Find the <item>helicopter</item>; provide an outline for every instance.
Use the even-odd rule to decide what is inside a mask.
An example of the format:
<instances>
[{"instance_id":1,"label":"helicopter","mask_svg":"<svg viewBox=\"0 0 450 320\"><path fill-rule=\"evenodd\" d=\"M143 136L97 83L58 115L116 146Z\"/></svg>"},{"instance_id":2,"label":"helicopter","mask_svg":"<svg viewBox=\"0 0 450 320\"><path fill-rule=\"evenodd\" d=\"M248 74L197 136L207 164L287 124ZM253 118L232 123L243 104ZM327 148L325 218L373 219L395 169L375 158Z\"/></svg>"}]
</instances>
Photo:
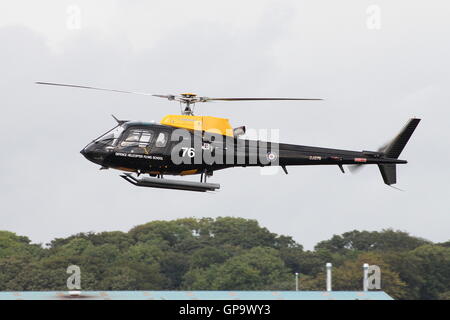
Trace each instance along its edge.
<instances>
[{"instance_id":1,"label":"helicopter","mask_svg":"<svg viewBox=\"0 0 450 320\"><path fill-rule=\"evenodd\" d=\"M181 107L181 115L166 115L160 123L120 120L113 115L117 125L91 142L79 152L88 160L99 165L101 169L116 169L122 171L119 177L136 186L166 189L206 192L220 190L220 184L207 182L207 178L212 176L215 171L233 167L280 166L287 175L287 166L312 165L335 165L345 174L344 164L357 169L367 164L377 165L385 184L391 186L397 182L396 165L408 163L399 157L421 119L411 118L393 140L376 151L355 151L252 140L243 138L246 132L245 126L233 128L228 119L209 116L194 116L194 104L216 101L306 101L323 100L315 98L212 98L189 93L163 95L78 85L46 82L35 82L42 85L68 87L152 96L179 102ZM164 178L169 175L174 176L200 175L200 182Z\"/></svg>"}]
</instances>

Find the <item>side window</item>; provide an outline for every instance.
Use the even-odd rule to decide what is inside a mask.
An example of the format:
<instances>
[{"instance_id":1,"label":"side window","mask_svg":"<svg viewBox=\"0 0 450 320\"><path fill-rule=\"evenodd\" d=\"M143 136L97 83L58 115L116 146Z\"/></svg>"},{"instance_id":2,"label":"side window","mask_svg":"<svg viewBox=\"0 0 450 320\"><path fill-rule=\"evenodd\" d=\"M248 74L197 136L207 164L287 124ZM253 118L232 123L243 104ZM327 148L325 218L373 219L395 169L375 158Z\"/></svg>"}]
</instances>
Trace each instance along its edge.
<instances>
[{"instance_id":1,"label":"side window","mask_svg":"<svg viewBox=\"0 0 450 320\"><path fill-rule=\"evenodd\" d=\"M139 142L139 147L146 147L149 143L151 140L152 135L151 133L147 131L142 133Z\"/></svg>"},{"instance_id":2,"label":"side window","mask_svg":"<svg viewBox=\"0 0 450 320\"><path fill-rule=\"evenodd\" d=\"M157 147L161 148L166 146L168 138L168 134L165 132L160 132L156 140L155 147Z\"/></svg>"},{"instance_id":3,"label":"side window","mask_svg":"<svg viewBox=\"0 0 450 320\"><path fill-rule=\"evenodd\" d=\"M152 132L147 130L130 130L126 138L121 143L121 147L128 147L132 146L145 147L148 145L151 140L152 136Z\"/></svg>"}]
</instances>

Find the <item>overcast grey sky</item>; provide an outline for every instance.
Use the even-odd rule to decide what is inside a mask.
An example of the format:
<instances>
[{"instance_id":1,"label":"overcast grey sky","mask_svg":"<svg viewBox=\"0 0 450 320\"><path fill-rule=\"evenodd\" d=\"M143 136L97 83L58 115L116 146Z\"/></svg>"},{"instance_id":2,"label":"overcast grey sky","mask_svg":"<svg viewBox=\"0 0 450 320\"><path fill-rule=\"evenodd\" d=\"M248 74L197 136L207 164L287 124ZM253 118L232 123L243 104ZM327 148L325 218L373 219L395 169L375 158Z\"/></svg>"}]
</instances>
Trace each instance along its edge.
<instances>
[{"instance_id":1,"label":"overcast grey sky","mask_svg":"<svg viewBox=\"0 0 450 320\"><path fill-rule=\"evenodd\" d=\"M53 238L88 231L123 230L152 220L188 217L236 216L255 219L274 232L291 236L307 248L312 248L316 242L352 229L379 230L386 228L400 229L437 242L450 239L449 139L450 63L450 4L446 1L368 1L364 0L278 1L195 1L44 0L34 1L17 0L0 2L0 99L1 105L0 228L28 236L35 242L47 242ZM245 125L250 128L280 129L281 142L358 150L374 150L393 137L409 118L415 116L423 119L401 156L410 162L398 168L398 186L407 191L401 192L385 186L376 167L367 167L358 174L341 174L337 167L290 167L288 175L261 176L259 168L231 169L216 172L211 181L221 183L220 193L204 194L133 187L119 177L119 170L99 171L97 166L84 159L79 152L88 142L114 125L110 113L125 119L159 121L165 114L177 114L180 106L157 98L33 85L34 81L62 82L166 94L189 91L208 96L292 96L325 98L323 102L214 103L197 106L197 113L229 118L233 126Z\"/></svg>"}]
</instances>

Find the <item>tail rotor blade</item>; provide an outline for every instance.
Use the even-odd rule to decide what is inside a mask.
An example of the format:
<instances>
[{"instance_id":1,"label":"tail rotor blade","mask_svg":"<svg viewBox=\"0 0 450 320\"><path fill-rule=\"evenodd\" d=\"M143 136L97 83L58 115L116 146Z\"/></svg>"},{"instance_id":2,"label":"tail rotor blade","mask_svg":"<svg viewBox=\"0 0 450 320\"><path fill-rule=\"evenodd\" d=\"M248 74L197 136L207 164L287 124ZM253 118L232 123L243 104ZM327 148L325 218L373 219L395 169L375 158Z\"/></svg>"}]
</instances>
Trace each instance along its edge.
<instances>
[{"instance_id":1,"label":"tail rotor blade","mask_svg":"<svg viewBox=\"0 0 450 320\"><path fill-rule=\"evenodd\" d=\"M347 166L349 170L352 174L355 174L359 172L363 167L363 165L359 164L355 164L353 165L349 165Z\"/></svg>"}]
</instances>

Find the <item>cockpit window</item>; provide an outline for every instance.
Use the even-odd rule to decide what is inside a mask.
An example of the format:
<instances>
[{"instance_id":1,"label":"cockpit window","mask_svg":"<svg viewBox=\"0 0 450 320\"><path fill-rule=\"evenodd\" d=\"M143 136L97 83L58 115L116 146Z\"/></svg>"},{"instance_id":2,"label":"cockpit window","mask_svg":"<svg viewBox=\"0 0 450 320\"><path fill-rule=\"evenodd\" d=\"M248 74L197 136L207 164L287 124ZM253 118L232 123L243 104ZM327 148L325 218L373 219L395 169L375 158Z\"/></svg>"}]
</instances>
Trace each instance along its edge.
<instances>
[{"instance_id":1,"label":"cockpit window","mask_svg":"<svg viewBox=\"0 0 450 320\"><path fill-rule=\"evenodd\" d=\"M151 140L153 134L151 131L138 129L133 129L135 130L130 130L126 138L121 143L121 147L137 146L142 147L146 147L149 143Z\"/></svg>"},{"instance_id":2,"label":"cockpit window","mask_svg":"<svg viewBox=\"0 0 450 320\"><path fill-rule=\"evenodd\" d=\"M121 126L116 126L95 140L93 142L97 142L111 146L115 146L117 143L118 139L124 130L125 129Z\"/></svg>"},{"instance_id":3,"label":"cockpit window","mask_svg":"<svg viewBox=\"0 0 450 320\"><path fill-rule=\"evenodd\" d=\"M167 140L168 134L165 132L160 132L156 140L155 146L158 147L165 147L167 143L168 138Z\"/></svg>"}]
</instances>

